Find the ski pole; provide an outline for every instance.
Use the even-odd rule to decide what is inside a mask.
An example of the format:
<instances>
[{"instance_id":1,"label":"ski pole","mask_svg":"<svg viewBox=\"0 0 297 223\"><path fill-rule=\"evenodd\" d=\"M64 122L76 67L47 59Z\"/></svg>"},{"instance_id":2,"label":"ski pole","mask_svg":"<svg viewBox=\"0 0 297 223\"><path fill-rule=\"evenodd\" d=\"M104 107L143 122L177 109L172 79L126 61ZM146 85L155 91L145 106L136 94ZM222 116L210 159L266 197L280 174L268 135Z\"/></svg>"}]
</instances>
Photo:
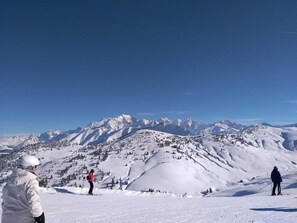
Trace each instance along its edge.
<instances>
[{"instance_id":1,"label":"ski pole","mask_svg":"<svg viewBox=\"0 0 297 223\"><path fill-rule=\"evenodd\" d=\"M83 177L83 181L81 189L81 195L83 192L84 185L85 177Z\"/></svg>"},{"instance_id":2,"label":"ski pole","mask_svg":"<svg viewBox=\"0 0 297 223\"><path fill-rule=\"evenodd\" d=\"M258 190L261 190L265 188L271 184L271 181L270 183L266 185L260 189Z\"/></svg>"}]
</instances>

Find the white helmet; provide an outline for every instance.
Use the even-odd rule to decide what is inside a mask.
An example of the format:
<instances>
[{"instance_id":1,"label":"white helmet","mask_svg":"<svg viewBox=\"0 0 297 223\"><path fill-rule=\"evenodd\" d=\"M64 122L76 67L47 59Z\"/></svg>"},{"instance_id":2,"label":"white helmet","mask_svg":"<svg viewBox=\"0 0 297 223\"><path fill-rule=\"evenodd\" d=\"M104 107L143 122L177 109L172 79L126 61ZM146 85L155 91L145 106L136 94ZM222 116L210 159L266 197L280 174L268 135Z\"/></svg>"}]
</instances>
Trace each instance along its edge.
<instances>
[{"instance_id":1,"label":"white helmet","mask_svg":"<svg viewBox=\"0 0 297 223\"><path fill-rule=\"evenodd\" d=\"M21 168L26 169L29 167L31 167L35 166L40 165L40 163L37 157L28 155L24 155L26 156L22 156L17 162L17 166Z\"/></svg>"}]
</instances>

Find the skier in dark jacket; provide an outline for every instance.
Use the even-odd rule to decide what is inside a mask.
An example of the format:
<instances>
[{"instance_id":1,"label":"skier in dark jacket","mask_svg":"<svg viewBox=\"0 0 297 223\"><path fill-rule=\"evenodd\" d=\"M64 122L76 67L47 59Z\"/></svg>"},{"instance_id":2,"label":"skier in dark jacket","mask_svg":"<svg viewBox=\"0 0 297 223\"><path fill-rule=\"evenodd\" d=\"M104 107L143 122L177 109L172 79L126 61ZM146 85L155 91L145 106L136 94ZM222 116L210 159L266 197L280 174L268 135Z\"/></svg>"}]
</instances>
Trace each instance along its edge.
<instances>
[{"instance_id":1,"label":"skier in dark jacket","mask_svg":"<svg viewBox=\"0 0 297 223\"><path fill-rule=\"evenodd\" d=\"M277 189L278 193L276 194L280 195L281 193L281 187L280 185L282 181L282 178L280 172L279 172L277 167L275 166L272 172L271 173L271 179L273 183L272 196L276 195L275 191L277 186Z\"/></svg>"},{"instance_id":2,"label":"skier in dark jacket","mask_svg":"<svg viewBox=\"0 0 297 223\"><path fill-rule=\"evenodd\" d=\"M95 179L94 173L94 169L91 169L90 173L89 174L87 179L90 185L90 188L88 193L89 195L93 195L93 186L94 188L93 182Z\"/></svg>"}]
</instances>

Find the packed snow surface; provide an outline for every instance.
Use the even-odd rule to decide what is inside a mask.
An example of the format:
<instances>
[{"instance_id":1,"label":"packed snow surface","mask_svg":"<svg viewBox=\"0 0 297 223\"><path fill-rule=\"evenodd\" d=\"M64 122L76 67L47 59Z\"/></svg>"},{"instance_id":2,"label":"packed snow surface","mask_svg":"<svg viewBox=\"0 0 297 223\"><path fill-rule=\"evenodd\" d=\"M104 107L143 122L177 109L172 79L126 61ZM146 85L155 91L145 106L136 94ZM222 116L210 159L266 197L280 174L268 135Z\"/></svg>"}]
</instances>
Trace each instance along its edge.
<instances>
[{"instance_id":1,"label":"packed snow surface","mask_svg":"<svg viewBox=\"0 0 297 223\"><path fill-rule=\"evenodd\" d=\"M284 195L274 196L270 196L271 190L270 178L266 177L258 178L249 181L231 185L224 190L214 192L204 197L198 196L180 195L156 193L144 193L132 191L128 191L101 189L95 188L94 192L94 196L86 195L88 187L81 188L67 187L45 189L41 187L41 194L42 204L45 212L46 222L55 223L101 223L114 222L131 223L148 222L155 223L160 222L169 223L182 222L205 223L296 223L297 213L297 186L296 173L283 175L282 191Z\"/></svg>"}]
</instances>

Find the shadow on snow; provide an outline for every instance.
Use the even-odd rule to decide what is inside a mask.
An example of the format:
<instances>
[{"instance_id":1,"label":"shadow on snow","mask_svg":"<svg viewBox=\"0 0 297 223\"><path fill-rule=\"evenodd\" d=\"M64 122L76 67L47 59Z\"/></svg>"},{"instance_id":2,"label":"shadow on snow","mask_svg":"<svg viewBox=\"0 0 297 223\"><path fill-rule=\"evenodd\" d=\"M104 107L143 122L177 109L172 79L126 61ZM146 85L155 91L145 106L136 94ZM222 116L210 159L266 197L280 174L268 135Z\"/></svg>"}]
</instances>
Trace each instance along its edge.
<instances>
[{"instance_id":1,"label":"shadow on snow","mask_svg":"<svg viewBox=\"0 0 297 223\"><path fill-rule=\"evenodd\" d=\"M257 191L249 190L241 190L243 191L239 191L233 194L233 197L238 197L245 196L253 194L257 193L255 192Z\"/></svg>"},{"instance_id":2,"label":"shadow on snow","mask_svg":"<svg viewBox=\"0 0 297 223\"><path fill-rule=\"evenodd\" d=\"M285 208L281 207L279 208L252 208L249 210L258 211L268 211L283 212L297 212L297 208Z\"/></svg>"},{"instance_id":3,"label":"shadow on snow","mask_svg":"<svg viewBox=\"0 0 297 223\"><path fill-rule=\"evenodd\" d=\"M292 189L297 188L297 183L294 183L290 184L287 186L283 188L285 189Z\"/></svg>"},{"instance_id":4,"label":"shadow on snow","mask_svg":"<svg viewBox=\"0 0 297 223\"><path fill-rule=\"evenodd\" d=\"M63 193L72 194L76 194L66 189L62 188L53 188L59 193Z\"/></svg>"}]
</instances>

